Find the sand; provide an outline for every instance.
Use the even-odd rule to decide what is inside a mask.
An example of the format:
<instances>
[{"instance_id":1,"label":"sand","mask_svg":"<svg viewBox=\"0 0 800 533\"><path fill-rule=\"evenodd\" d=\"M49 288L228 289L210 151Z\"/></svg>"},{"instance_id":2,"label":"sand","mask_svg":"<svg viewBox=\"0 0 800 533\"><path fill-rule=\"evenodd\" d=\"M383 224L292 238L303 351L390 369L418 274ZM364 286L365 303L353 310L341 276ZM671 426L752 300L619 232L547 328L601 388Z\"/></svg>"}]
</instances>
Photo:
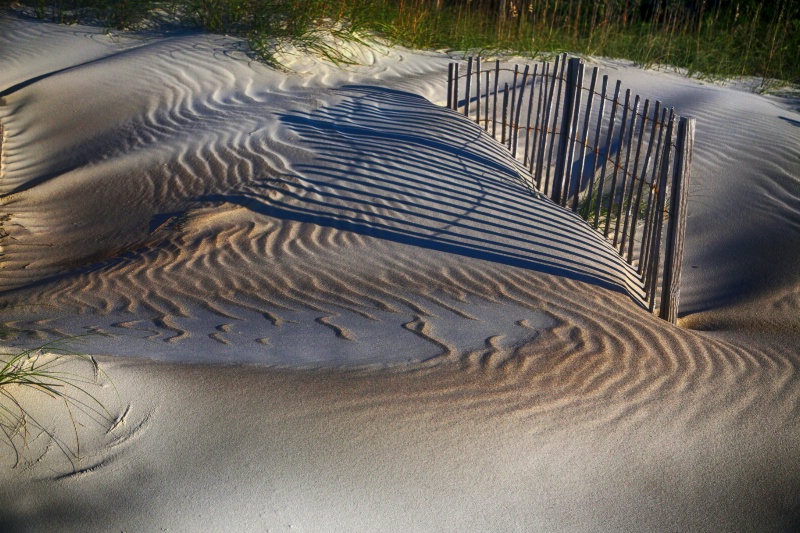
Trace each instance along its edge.
<instances>
[{"instance_id":1,"label":"sand","mask_svg":"<svg viewBox=\"0 0 800 533\"><path fill-rule=\"evenodd\" d=\"M0 22L0 122L5 128L0 189L3 223L0 299L12 349L77 335L72 348L95 357L102 372L95 378L89 365L74 365L108 412L86 405L67 406L28 389L13 391L37 423L20 455L7 445L0 475L0 529L11 531L433 531L792 530L800 526L800 436L798 366L800 321L800 104L788 98L755 95L733 84L712 84L615 60L589 59L627 87L698 119L678 328L642 310L635 275L604 241L578 219L530 191L529 177L508 153L457 114L443 108L448 54L382 46L354 49L362 65L342 69L300 54L286 57L289 73L250 62L233 38L184 32L112 35L88 26L59 26L8 16Z\"/></svg>"}]
</instances>

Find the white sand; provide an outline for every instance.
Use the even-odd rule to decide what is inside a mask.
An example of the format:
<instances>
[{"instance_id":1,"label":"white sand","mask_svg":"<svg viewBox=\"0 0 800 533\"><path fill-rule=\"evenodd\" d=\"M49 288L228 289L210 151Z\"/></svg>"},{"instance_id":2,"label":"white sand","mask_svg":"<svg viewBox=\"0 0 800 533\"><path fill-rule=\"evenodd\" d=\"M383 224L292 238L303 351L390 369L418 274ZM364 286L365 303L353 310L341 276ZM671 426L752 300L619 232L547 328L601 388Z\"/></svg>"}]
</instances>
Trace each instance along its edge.
<instances>
[{"instance_id":1,"label":"white sand","mask_svg":"<svg viewBox=\"0 0 800 533\"><path fill-rule=\"evenodd\" d=\"M292 74L245 61L232 39L198 34L109 36L94 28L57 26L11 18L0 21L0 120L5 128L1 187L4 231L0 288L3 321L21 332L7 343L27 347L67 335L93 332L74 348L97 356L104 374L90 390L109 409L114 428L88 409L73 408L80 448L79 461L57 445L75 450L75 431L63 405L24 389L14 392L47 433L34 429L20 462L7 446L0 481L0 531L426 531L791 530L800 526L800 435L798 366L800 318L800 104L603 59L601 72L698 120L679 329L639 309L630 268L581 221L526 191L525 173L500 147L442 106L447 55L377 47L357 51L364 65L343 70L304 57L291 60Z\"/></svg>"}]
</instances>

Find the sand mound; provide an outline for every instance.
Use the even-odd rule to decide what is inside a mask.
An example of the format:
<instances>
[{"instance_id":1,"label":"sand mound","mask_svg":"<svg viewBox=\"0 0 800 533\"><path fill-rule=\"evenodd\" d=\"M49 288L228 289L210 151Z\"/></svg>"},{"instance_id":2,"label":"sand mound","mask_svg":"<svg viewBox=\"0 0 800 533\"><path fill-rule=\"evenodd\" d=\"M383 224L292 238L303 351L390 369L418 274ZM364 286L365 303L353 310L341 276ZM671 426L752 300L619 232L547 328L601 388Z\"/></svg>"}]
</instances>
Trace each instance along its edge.
<instances>
[{"instance_id":1,"label":"sand mound","mask_svg":"<svg viewBox=\"0 0 800 533\"><path fill-rule=\"evenodd\" d=\"M90 340L85 351L193 361L304 364L332 359L335 364L415 360L474 349L492 337L507 337L502 346L518 344L529 333L513 324L524 320L532 331L549 323L543 314L513 302L498 302L498 288L461 281L502 275L502 267L560 275L630 294L633 308L640 290L634 273L605 242L577 218L530 191L525 171L477 126L415 94L383 87L348 85L335 89L255 90L257 74L234 60L209 68L202 40L194 36L150 43L59 72L6 95L7 145L5 205L10 215L3 276L12 328L37 332L33 343L89 331L109 336ZM57 118L61 104L96 89L98 96L79 100L77 112L87 122L71 135L72 114ZM126 104L89 122L93 109L119 98ZM121 70L138 81L111 92L106 89ZM285 74L271 73L266 86L286 85ZM36 161L20 157L43 145ZM151 346L154 341L165 341L170 349ZM179 69L166 67L180 56ZM464 319L487 324L477 329Z\"/></svg>"},{"instance_id":2,"label":"sand mound","mask_svg":"<svg viewBox=\"0 0 800 533\"><path fill-rule=\"evenodd\" d=\"M448 56L378 47L358 51L366 64L345 71L309 58L293 57L289 74L246 62L232 39L195 34L111 36L93 28L56 26L9 18L0 20L0 120L5 128L0 193L2 212L0 298L9 344L19 347L84 333L74 348L98 357L105 374L87 388L109 409L105 415L75 403L69 412L29 390L14 390L37 424L19 455L2 455L0 529L20 531L107 530L514 531L793 529L797 525L800 302L800 208L800 115L780 101L605 60L600 67L645 97L657 98L698 119L682 294L681 325L704 331L673 327L638 306L639 287L630 268L584 222L530 191L526 172L478 128L442 106Z\"/></svg>"}]
</instances>

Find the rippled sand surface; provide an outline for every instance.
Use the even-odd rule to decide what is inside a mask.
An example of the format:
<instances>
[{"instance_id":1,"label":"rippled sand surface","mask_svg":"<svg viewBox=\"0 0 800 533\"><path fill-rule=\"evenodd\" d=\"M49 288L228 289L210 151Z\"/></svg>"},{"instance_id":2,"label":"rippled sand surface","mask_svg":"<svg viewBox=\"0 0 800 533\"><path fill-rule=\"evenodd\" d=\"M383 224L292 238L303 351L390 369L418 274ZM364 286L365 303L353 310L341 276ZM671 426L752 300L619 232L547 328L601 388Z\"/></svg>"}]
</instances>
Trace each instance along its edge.
<instances>
[{"instance_id":1,"label":"rippled sand surface","mask_svg":"<svg viewBox=\"0 0 800 533\"><path fill-rule=\"evenodd\" d=\"M524 169L476 126L443 107L448 56L380 46L355 51L364 65L344 70L301 56L287 59L294 72L277 72L247 61L230 38L193 34L109 36L94 28L57 26L9 18L0 21L0 121L3 125L0 303L11 346L24 347L79 334L74 349L96 356L104 373L93 391L109 410L111 425L89 409L66 413L27 390L17 393L43 429L22 454L6 456L0 489L0 529L19 531L107 530L358 531L792 530L800 517L798 341L800 334L800 114L796 103L609 61L599 62L603 73L698 120L679 327L667 324L641 309L635 273L584 223L531 191ZM62 435L80 436L80 460L64 451L74 448Z\"/></svg>"}]
</instances>

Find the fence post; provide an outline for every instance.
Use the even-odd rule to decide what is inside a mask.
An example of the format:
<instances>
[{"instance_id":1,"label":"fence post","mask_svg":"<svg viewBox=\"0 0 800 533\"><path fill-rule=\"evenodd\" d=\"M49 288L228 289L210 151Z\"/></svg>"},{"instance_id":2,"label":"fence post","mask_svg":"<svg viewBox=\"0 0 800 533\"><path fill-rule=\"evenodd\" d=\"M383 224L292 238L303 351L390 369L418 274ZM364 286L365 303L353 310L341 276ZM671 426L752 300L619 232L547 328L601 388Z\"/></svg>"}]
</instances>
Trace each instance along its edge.
<instances>
[{"instance_id":1,"label":"fence post","mask_svg":"<svg viewBox=\"0 0 800 533\"><path fill-rule=\"evenodd\" d=\"M673 169L672 184L672 199L670 207L670 222L667 230L663 286L661 298L660 317L672 323L676 323L680 292L680 281L685 238L686 220L688 197L688 187L690 179L692 154L695 129L695 119L691 118L681 117L678 124L676 144L676 157Z\"/></svg>"},{"instance_id":2,"label":"fence post","mask_svg":"<svg viewBox=\"0 0 800 533\"><path fill-rule=\"evenodd\" d=\"M566 203L569 196L572 182L572 164L574 157L576 138L578 134L578 122L581 112L582 93L584 74L584 65L582 60L580 60L577 68L578 72L576 84L574 88L573 106L572 117L565 168L565 179L562 186L561 203L562 207L567 207ZM578 180L580 182L580 175ZM577 200L577 193L575 197Z\"/></svg>"},{"instance_id":3,"label":"fence post","mask_svg":"<svg viewBox=\"0 0 800 533\"><path fill-rule=\"evenodd\" d=\"M575 100L577 89L577 81L581 60L578 58L571 58L567 64L566 85L563 103L563 112L556 156L555 171L551 198L556 204L561 204L567 164L569 141L572 136L572 117L575 106Z\"/></svg>"}]
</instances>

